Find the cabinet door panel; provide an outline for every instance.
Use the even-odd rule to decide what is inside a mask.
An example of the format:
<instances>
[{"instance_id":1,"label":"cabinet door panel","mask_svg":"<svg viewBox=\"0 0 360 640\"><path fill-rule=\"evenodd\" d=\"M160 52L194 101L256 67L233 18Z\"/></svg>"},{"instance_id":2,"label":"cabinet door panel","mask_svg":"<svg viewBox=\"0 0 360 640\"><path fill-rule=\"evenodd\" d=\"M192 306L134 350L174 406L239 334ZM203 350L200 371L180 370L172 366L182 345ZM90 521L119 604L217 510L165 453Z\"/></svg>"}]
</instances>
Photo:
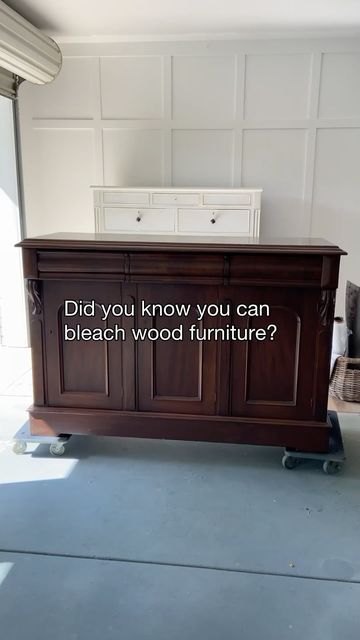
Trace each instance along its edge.
<instances>
[{"instance_id":1,"label":"cabinet door panel","mask_svg":"<svg viewBox=\"0 0 360 640\"><path fill-rule=\"evenodd\" d=\"M138 307L142 299L148 304L191 304L190 312L187 317L168 317L157 315L151 318L139 317L138 321L141 328L155 328L159 330L166 327L170 330L183 325L183 340L152 341L147 339L138 343L138 362L139 410L179 413L212 414L215 410L216 358L216 344L212 342L191 341L188 332L190 325L207 326L207 321L198 321L195 305L217 301L217 288L208 286L201 287L189 286L152 285L138 287Z\"/></svg>"},{"instance_id":2,"label":"cabinet door panel","mask_svg":"<svg viewBox=\"0 0 360 640\"><path fill-rule=\"evenodd\" d=\"M117 340L112 341L78 340L69 341L64 339L64 324L73 329L77 325L91 329L113 327L115 323L121 326L121 318L114 318L110 315L108 320L103 320L99 304L121 303L122 294L121 285L114 283L105 283L45 281L43 286L45 322L46 373L48 404L55 406L107 408L121 409L123 405L123 375L122 370L124 342ZM64 300L85 301L95 300L95 317L83 316L64 317Z\"/></svg>"},{"instance_id":3,"label":"cabinet door panel","mask_svg":"<svg viewBox=\"0 0 360 640\"><path fill-rule=\"evenodd\" d=\"M274 339L266 339L266 347L263 341L250 342L247 347L247 360L246 399L247 403L260 404L267 403L294 406L297 400L297 384L299 361L299 352L301 328L301 321L297 312L286 306L272 305L271 310L271 329L267 330L268 336ZM264 327L264 319L260 318L250 318L248 324L250 328ZM275 338L278 333L278 340ZM265 326L269 326L266 321Z\"/></svg>"},{"instance_id":4,"label":"cabinet door panel","mask_svg":"<svg viewBox=\"0 0 360 640\"><path fill-rule=\"evenodd\" d=\"M271 315L259 317L233 318L233 323L242 328L255 328L262 327L267 330L267 338L263 341L234 342L230 343L231 383L230 414L256 417L305 419L314 416L314 359L318 318L317 311L318 291L262 288L251 290L247 288L233 290L231 296L234 306L241 303L252 304L269 304ZM272 330L268 329L268 325L276 325L277 329L273 334L273 340L269 340Z\"/></svg>"}]
</instances>

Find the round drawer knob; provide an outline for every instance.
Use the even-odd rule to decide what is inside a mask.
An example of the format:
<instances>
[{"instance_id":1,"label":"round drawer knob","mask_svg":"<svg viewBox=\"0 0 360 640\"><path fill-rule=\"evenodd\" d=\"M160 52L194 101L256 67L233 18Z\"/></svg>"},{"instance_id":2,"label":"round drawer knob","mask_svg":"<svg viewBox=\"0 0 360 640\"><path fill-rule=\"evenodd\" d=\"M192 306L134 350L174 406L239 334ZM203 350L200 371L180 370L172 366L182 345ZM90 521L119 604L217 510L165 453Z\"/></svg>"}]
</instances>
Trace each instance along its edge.
<instances>
[{"instance_id":1,"label":"round drawer knob","mask_svg":"<svg viewBox=\"0 0 360 640\"><path fill-rule=\"evenodd\" d=\"M215 224L216 221L215 218L211 218L210 222L213 224Z\"/></svg>"},{"instance_id":2,"label":"round drawer knob","mask_svg":"<svg viewBox=\"0 0 360 640\"><path fill-rule=\"evenodd\" d=\"M139 222L141 221L141 217L139 216L137 216L136 221Z\"/></svg>"}]
</instances>

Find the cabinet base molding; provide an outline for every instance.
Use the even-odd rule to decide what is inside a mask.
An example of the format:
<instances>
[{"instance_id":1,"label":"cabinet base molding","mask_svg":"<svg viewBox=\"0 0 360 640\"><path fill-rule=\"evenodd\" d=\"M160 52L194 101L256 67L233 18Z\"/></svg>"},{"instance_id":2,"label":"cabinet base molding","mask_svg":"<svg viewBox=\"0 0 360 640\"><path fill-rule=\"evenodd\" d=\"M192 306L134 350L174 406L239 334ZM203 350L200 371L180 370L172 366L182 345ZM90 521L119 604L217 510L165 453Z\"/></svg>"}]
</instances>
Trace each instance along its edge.
<instances>
[{"instance_id":1,"label":"cabinet base molding","mask_svg":"<svg viewBox=\"0 0 360 640\"><path fill-rule=\"evenodd\" d=\"M331 422L267 419L198 415L182 415L147 412L101 410L72 408L59 408L32 406L29 409L31 435L57 435L64 434L112 436L180 440L213 442L236 443L287 447L307 451L323 452L328 450Z\"/></svg>"}]
</instances>

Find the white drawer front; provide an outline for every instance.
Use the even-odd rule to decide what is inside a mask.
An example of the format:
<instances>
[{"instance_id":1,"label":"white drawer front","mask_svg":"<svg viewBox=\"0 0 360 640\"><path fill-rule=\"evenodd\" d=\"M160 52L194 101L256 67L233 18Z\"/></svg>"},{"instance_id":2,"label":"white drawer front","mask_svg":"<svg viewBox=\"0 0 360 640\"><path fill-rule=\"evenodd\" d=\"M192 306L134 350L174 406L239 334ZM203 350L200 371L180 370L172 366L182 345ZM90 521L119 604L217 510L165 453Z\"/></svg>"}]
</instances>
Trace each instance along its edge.
<instances>
[{"instance_id":1,"label":"white drawer front","mask_svg":"<svg viewBox=\"0 0 360 640\"><path fill-rule=\"evenodd\" d=\"M199 201L199 195L195 193L153 193L152 198L152 204L179 205L198 205Z\"/></svg>"},{"instance_id":2,"label":"white drawer front","mask_svg":"<svg viewBox=\"0 0 360 640\"><path fill-rule=\"evenodd\" d=\"M139 232L156 231L173 232L175 228L175 213L166 209L106 208L104 210L104 231L132 231Z\"/></svg>"},{"instance_id":3,"label":"white drawer front","mask_svg":"<svg viewBox=\"0 0 360 640\"><path fill-rule=\"evenodd\" d=\"M103 200L104 204L149 204L149 194L141 192L115 192L117 191L111 192L103 192Z\"/></svg>"},{"instance_id":4,"label":"white drawer front","mask_svg":"<svg viewBox=\"0 0 360 640\"><path fill-rule=\"evenodd\" d=\"M251 205L251 194L232 194L220 193L218 194L204 194L204 205L221 205L225 206L238 205Z\"/></svg>"},{"instance_id":5,"label":"white drawer front","mask_svg":"<svg viewBox=\"0 0 360 640\"><path fill-rule=\"evenodd\" d=\"M222 210L198 209L179 209L179 231L182 233L202 233L206 234L211 233L217 234L226 233L232 233L235 235L250 235L250 218L251 220L250 210L242 210L226 209Z\"/></svg>"}]
</instances>

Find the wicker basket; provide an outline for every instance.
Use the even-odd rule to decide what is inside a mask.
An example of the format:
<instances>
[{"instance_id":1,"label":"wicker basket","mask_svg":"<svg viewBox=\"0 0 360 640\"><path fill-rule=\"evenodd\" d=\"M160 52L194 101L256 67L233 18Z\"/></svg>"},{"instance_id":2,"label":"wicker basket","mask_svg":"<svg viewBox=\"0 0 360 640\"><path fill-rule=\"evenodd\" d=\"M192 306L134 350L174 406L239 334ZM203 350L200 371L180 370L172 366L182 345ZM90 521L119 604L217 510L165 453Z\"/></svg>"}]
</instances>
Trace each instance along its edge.
<instances>
[{"instance_id":1,"label":"wicker basket","mask_svg":"<svg viewBox=\"0 0 360 640\"><path fill-rule=\"evenodd\" d=\"M360 358L352 358L340 356L336 361L332 376L330 382L329 391L330 395L345 401L356 402L360 402Z\"/></svg>"}]
</instances>

